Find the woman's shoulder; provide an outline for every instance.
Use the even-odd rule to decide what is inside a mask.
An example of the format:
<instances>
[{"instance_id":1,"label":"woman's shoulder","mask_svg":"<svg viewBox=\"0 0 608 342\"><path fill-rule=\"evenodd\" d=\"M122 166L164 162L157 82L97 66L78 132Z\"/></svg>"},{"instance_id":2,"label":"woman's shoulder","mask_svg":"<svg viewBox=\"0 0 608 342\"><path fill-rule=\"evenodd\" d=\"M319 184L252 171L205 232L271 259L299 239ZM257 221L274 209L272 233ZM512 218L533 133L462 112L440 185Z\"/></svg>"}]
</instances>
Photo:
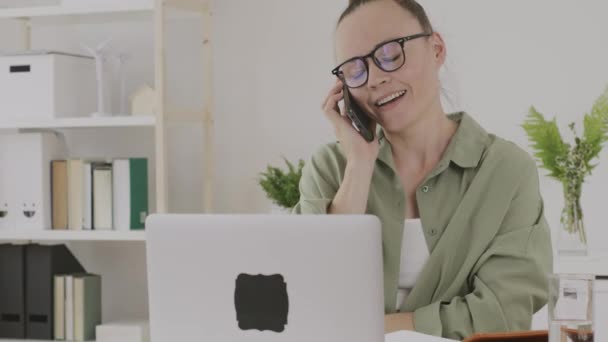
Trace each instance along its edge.
<instances>
[{"instance_id":1,"label":"woman's shoulder","mask_svg":"<svg viewBox=\"0 0 608 342\"><path fill-rule=\"evenodd\" d=\"M496 135L488 133L489 143L482 158L482 166L495 168L502 173L515 172L536 172L536 161L531 155L520 146L512 141Z\"/></svg>"},{"instance_id":2,"label":"woman's shoulder","mask_svg":"<svg viewBox=\"0 0 608 342\"><path fill-rule=\"evenodd\" d=\"M326 143L317 147L311 155L310 162L314 168L325 173L331 173L340 174L346 166L346 157L342 152L338 141L334 142Z\"/></svg>"},{"instance_id":3,"label":"woman's shoulder","mask_svg":"<svg viewBox=\"0 0 608 342\"><path fill-rule=\"evenodd\" d=\"M509 172L523 168L530 169L534 169L536 164L531 155L515 143L497 135L489 132L472 117L468 113L462 112L454 113L449 116L453 120L460 121L460 125L454 138L456 147L452 150L454 160L460 165L471 166L477 166L477 168L486 170L491 169L494 173Z\"/></svg>"},{"instance_id":4,"label":"woman's shoulder","mask_svg":"<svg viewBox=\"0 0 608 342\"><path fill-rule=\"evenodd\" d=\"M334 160L344 160L346 159L340 149L339 142L338 141L322 144L316 147L312 155L312 158L318 160L327 160L325 161Z\"/></svg>"}]
</instances>

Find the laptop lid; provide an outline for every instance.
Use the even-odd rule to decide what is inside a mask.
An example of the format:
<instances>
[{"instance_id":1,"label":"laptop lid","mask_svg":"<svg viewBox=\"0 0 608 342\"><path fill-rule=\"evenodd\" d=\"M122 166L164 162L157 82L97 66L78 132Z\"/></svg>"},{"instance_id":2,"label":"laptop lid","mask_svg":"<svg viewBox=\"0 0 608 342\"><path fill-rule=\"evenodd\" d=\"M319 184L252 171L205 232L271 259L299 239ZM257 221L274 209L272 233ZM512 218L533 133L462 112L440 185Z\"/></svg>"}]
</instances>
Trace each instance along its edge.
<instances>
[{"instance_id":1,"label":"laptop lid","mask_svg":"<svg viewBox=\"0 0 608 342\"><path fill-rule=\"evenodd\" d=\"M383 279L381 225L377 217L369 215L221 215L153 214L146 220L147 244L146 242L151 337L153 342L181 340L204 341L289 341L342 341L356 342L384 341Z\"/></svg>"}]
</instances>

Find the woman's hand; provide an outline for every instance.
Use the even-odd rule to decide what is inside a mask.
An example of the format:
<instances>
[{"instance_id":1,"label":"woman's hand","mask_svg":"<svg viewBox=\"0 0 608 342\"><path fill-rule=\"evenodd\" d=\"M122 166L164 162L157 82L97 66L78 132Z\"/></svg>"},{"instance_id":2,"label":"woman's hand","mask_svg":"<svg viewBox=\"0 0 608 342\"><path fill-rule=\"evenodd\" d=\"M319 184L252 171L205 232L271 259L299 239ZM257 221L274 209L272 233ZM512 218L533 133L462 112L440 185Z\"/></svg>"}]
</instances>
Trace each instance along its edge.
<instances>
[{"instance_id":1,"label":"woman's hand","mask_svg":"<svg viewBox=\"0 0 608 342\"><path fill-rule=\"evenodd\" d=\"M373 142L367 142L354 128L351 121L340 109L338 104L343 98L343 83L338 79L330 91L322 106L325 115L333 125L335 134L342 150L346 154L347 162L355 164L373 165L378 155L379 149L379 145L377 135ZM375 131L376 125L374 122L372 129Z\"/></svg>"},{"instance_id":2,"label":"woman's hand","mask_svg":"<svg viewBox=\"0 0 608 342\"><path fill-rule=\"evenodd\" d=\"M385 333L395 332L401 330L407 330L414 331L414 317L413 313L409 313L398 313L385 315Z\"/></svg>"}]
</instances>

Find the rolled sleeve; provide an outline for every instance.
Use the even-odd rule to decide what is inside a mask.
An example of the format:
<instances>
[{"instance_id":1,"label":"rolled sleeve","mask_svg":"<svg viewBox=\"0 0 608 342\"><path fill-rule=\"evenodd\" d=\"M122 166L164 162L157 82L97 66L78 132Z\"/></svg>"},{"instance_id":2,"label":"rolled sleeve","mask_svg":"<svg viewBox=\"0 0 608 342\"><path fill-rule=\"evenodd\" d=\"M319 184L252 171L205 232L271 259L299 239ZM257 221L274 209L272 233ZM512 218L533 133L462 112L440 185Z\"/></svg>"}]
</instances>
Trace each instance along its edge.
<instances>
[{"instance_id":1,"label":"rolled sleeve","mask_svg":"<svg viewBox=\"0 0 608 342\"><path fill-rule=\"evenodd\" d=\"M338 190L340 182L339 179L340 172L339 161L334 151L330 145L326 145L317 150L305 165L302 171L302 176L300 180L299 187L300 197L299 201L292 210L291 214L327 214L330 205Z\"/></svg>"},{"instance_id":2,"label":"rolled sleeve","mask_svg":"<svg viewBox=\"0 0 608 342\"><path fill-rule=\"evenodd\" d=\"M439 313L441 304L440 302L436 302L418 309L414 313L414 320L415 330L422 333L430 335L439 336L443 336L443 328L441 318Z\"/></svg>"}]
</instances>

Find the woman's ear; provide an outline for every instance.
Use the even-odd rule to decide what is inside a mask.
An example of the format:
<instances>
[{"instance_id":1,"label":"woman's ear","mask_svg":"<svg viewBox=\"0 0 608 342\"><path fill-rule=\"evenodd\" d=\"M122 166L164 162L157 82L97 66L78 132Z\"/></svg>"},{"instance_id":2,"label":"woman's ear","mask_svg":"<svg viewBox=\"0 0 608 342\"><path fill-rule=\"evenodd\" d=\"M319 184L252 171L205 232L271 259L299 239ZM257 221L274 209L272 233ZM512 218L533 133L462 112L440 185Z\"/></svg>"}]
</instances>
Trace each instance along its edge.
<instances>
[{"instance_id":1,"label":"woman's ear","mask_svg":"<svg viewBox=\"0 0 608 342\"><path fill-rule=\"evenodd\" d=\"M445 43L440 33L434 32L430 38L431 40L431 44L437 69L441 68L445 62L447 51Z\"/></svg>"}]
</instances>

